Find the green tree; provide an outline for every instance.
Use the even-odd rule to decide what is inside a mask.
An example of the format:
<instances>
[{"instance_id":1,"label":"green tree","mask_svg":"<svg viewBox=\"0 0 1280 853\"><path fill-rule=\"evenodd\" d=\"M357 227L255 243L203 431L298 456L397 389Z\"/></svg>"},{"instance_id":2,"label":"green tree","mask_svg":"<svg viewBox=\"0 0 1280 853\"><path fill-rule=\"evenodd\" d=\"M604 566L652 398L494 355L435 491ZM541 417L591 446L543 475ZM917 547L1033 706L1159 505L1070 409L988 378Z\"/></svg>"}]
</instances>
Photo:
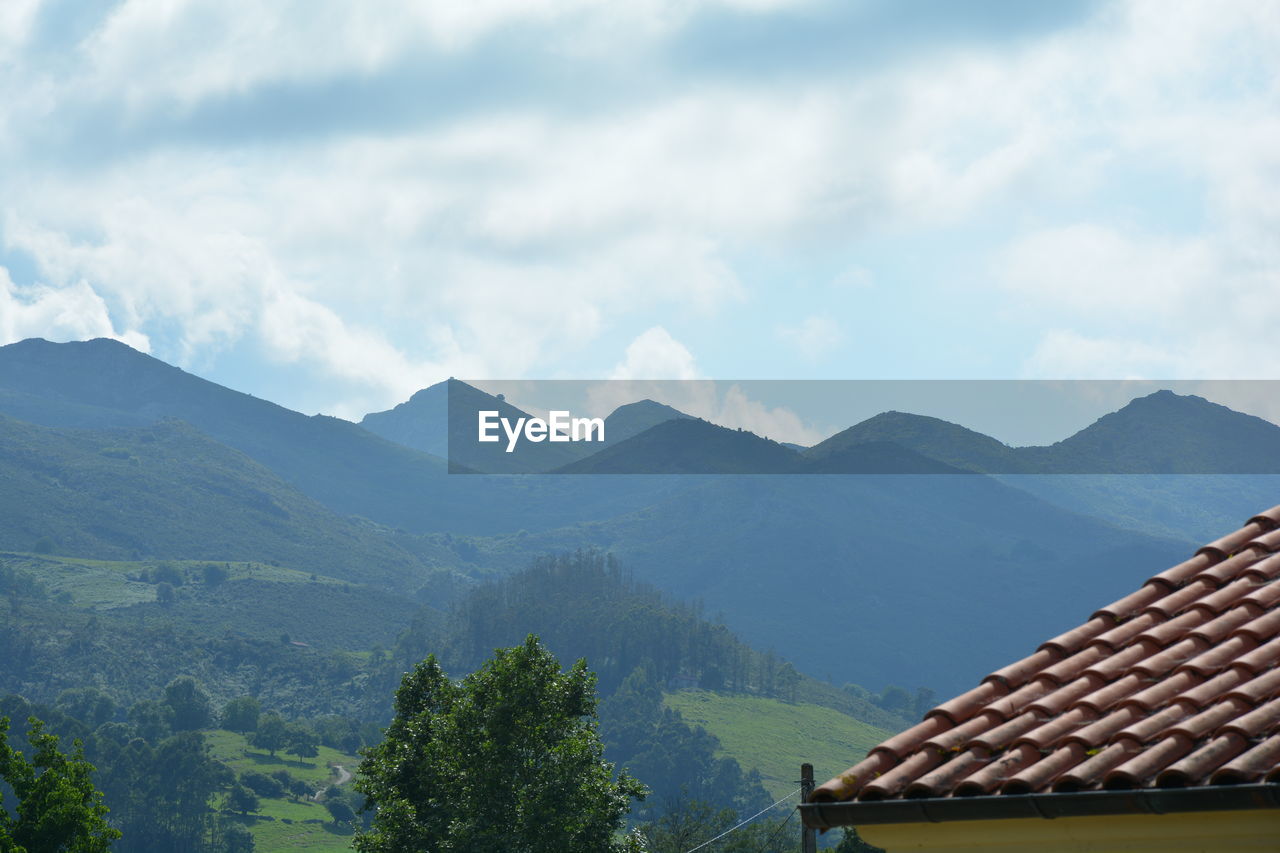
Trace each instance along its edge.
<instances>
[{"instance_id":1,"label":"green tree","mask_svg":"<svg viewBox=\"0 0 1280 853\"><path fill-rule=\"evenodd\" d=\"M300 757L305 758L316 757L318 753L319 739L314 729L307 725L300 723L291 723L286 726L286 738L287 750Z\"/></svg>"},{"instance_id":2,"label":"green tree","mask_svg":"<svg viewBox=\"0 0 1280 853\"><path fill-rule=\"evenodd\" d=\"M395 716L382 743L370 749L359 769L355 788L366 796L365 809L377 808L371 828L358 834L354 846L362 853L390 853L408 850L505 850L514 853L585 853L630 849L633 841L616 839L633 798L643 798L645 788L623 771L615 781L612 765L603 760L595 722L595 678L582 659L564 672L555 657L531 634L521 646L499 650L478 670L455 686L432 655L404 677L395 698Z\"/></svg>"},{"instance_id":3,"label":"green tree","mask_svg":"<svg viewBox=\"0 0 1280 853\"><path fill-rule=\"evenodd\" d=\"M231 700L224 706L221 717L221 723L222 727L231 731L243 733L254 731L257 727L261 713L260 701L251 696L243 696Z\"/></svg>"},{"instance_id":4,"label":"green tree","mask_svg":"<svg viewBox=\"0 0 1280 853\"><path fill-rule=\"evenodd\" d=\"M175 731L192 731L208 727L212 723L213 715L209 697L194 678L190 676L179 676L171 681L165 688L165 697L164 702L172 711L172 726Z\"/></svg>"},{"instance_id":5,"label":"green tree","mask_svg":"<svg viewBox=\"0 0 1280 853\"><path fill-rule=\"evenodd\" d=\"M227 796L227 805L230 809L243 815L255 811L259 808L259 800L256 794L243 784L234 784Z\"/></svg>"},{"instance_id":6,"label":"green tree","mask_svg":"<svg viewBox=\"0 0 1280 853\"><path fill-rule=\"evenodd\" d=\"M0 717L0 778L12 790L16 803L11 811L6 802L0 802L0 850L15 853L27 851L69 851L73 853L105 853L120 833L106 823L105 816L108 811L92 781L93 766L85 759L80 741L76 741L70 757L59 751L57 736L43 732L43 722L31 716L27 739L34 753L31 760L10 746L8 739L9 719Z\"/></svg>"},{"instance_id":7,"label":"green tree","mask_svg":"<svg viewBox=\"0 0 1280 853\"><path fill-rule=\"evenodd\" d=\"M260 717L257 729L249 735L248 740L251 745L261 749L265 749L274 757L277 751L285 747L288 743L288 724L276 713L267 713Z\"/></svg>"},{"instance_id":8,"label":"green tree","mask_svg":"<svg viewBox=\"0 0 1280 853\"><path fill-rule=\"evenodd\" d=\"M334 824L353 824L355 821L355 814L351 807L341 800L326 800L325 805L333 820Z\"/></svg>"}]
</instances>

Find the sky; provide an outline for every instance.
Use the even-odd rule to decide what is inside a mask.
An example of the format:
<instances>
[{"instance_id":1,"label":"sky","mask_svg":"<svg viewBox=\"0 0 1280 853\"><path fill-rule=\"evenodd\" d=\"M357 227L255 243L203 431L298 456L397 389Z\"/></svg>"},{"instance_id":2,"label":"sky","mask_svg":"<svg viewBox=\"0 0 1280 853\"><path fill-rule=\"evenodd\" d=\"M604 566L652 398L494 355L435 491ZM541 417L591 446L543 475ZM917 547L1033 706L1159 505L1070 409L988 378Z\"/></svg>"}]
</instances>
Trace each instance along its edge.
<instances>
[{"instance_id":1,"label":"sky","mask_svg":"<svg viewBox=\"0 0 1280 853\"><path fill-rule=\"evenodd\" d=\"M210 0L5 0L0 8L0 340L114 338L210 379L299 410L359 419L448 376L505 379L1277 379L1280 350L1280 4L1271 0L1063 2L912 0L471 0L464 3Z\"/></svg>"}]
</instances>

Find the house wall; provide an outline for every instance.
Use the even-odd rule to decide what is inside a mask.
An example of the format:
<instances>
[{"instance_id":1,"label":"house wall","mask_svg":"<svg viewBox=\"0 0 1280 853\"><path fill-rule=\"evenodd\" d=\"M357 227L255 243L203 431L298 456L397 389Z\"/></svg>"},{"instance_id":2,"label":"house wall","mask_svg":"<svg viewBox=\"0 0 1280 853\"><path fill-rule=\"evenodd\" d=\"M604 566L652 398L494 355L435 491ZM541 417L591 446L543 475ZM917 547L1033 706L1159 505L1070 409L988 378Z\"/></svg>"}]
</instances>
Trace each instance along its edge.
<instances>
[{"instance_id":1,"label":"house wall","mask_svg":"<svg viewBox=\"0 0 1280 853\"><path fill-rule=\"evenodd\" d=\"M1224 851L1280 851L1280 810L1259 810L1143 815L1095 816L1051 819L1016 819L904 824L863 825L857 828L862 839L891 853L903 851L928 851L932 853L977 853L981 851L1032 851L1036 853L1131 853L1135 851L1202 851L1209 853Z\"/></svg>"}]
</instances>

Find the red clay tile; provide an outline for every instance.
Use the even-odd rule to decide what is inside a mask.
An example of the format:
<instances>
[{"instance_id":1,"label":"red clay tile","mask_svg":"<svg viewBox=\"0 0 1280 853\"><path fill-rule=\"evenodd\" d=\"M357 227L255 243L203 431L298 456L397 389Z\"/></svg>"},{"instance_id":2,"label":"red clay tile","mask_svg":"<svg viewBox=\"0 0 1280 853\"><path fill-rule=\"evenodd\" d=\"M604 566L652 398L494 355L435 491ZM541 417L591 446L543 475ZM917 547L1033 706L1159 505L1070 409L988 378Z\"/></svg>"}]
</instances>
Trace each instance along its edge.
<instances>
[{"instance_id":1,"label":"red clay tile","mask_svg":"<svg viewBox=\"0 0 1280 853\"><path fill-rule=\"evenodd\" d=\"M1238 735L1229 734L1220 739L1230 740L1231 746L1238 746L1241 754L1226 763L1212 775L1210 781L1214 784L1239 784L1259 781L1266 773L1268 781L1280 770L1280 734L1272 736L1244 751L1250 742Z\"/></svg>"},{"instance_id":2,"label":"red clay tile","mask_svg":"<svg viewBox=\"0 0 1280 853\"><path fill-rule=\"evenodd\" d=\"M1248 636L1256 643L1260 644L1280 634L1280 608L1256 615L1251 612L1254 618L1244 623L1233 631L1233 636ZM1258 605L1250 603L1237 608L1220 618L1224 619L1232 613L1254 609L1260 610Z\"/></svg>"},{"instance_id":3,"label":"red clay tile","mask_svg":"<svg viewBox=\"0 0 1280 853\"><path fill-rule=\"evenodd\" d=\"M1128 674L1076 702L1076 707L1086 708L1097 714L1105 712L1118 702L1138 692L1143 686L1148 684L1149 680L1137 674Z\"/></svg>"},{"instance_id":4,"label":"red clay tile","mask_svg":"<svg viewBox=\"0 0 1280 853\"><path fill-rule=\"evenodd\" d=\"M1091 645L1098 644L1108 647L1113 651L1122 648L1129 640L1148 629L1160 624L1164 621L1163 617L1155 613L1145 612L1112 628L1089 641Z\"/></svg>"},{"instance_id":5,"label":"red clay tile","mask_svg":"<svg viewBox=\"0 0 1280 853\"><path fill-rule=\"evenodd\" d=\"M1146 607L1144 612L1154 613L1164 619L1172 618L1184 609L1217 590L1219 585L1208 579L1201 578L1192 582L1172 593L1151 603Z\"/></svg>"},{"instance_id":6,"label":"red clay tile","mask_svg":"<svg viewBox=\"0 0 1280 853\"><path fill-rule=\"evenodd\" d=\"M1061 773L1052 784L1052 790L1058 792L1076 791L1093 787L1102 776L1110 770L1125 761L1139 749L1137 742L1126 738L1097 751L1090 750L1091 758Z\"/></svg>"},{"instance_id":7,"label":"red clay tile","mask_svg":"<svg viewBox=\"0 0 1280 853\"><path fill-rule=\"evenodd\" d=\"M1025 683L1034 675L1039 672L1045 667L1061 659L1065 655L1060 651L1044 647L1028 657L995 671L982 680L985 682L990 681L1001 683L1010 689L1015 689Z\"/></svg>"},{"instance_id":8,"label":"red clay tile","mask_svg":"<svg viewBox=\"0 0 1280 853\"><path fill-rule=\"evenodd\" d=\"M811 797L812 802L836 802L853 799L865 784L890 769L896 761L889 751L877 748L870 753L868 757L840 775L817 787Z\"/></svg>"},{"instance_id":9,"label":"red clay tile","mask_svg":"<svg viewBox=\"0 0 1280 853\"><path fill-rule=\"evenodd\" d=\"M1079 652L1043 670L1041 675L1058 683L1065 683L1077 677L1091 666L1106 658L1109 653L1105 648L1091 645Z\"/></svg>"},{"instance_id":10,"label":"red clay tile","mask_svg":"<svg viewBox=\"0 0 1280 853\"><path fill-rule=\"evenodd\" d=\"M863 786L858 796L860 800L881 800L892 796L900 791L916 778L942 763L942 754L935 750L925 749L912 755L896 767L884 773Z\"/></svg>"},{"instance_id":11,"label":"red clay tile","mask_svg":"<svg viewBox=\"0 0 1280 853\"><path fill-rule=\"evenodd\" d=\"M1233 555L1248 542L1274 528L1274 524L1270 525L1258 516L1248 522L1243 528L1226 535L1198 549L1197 554L1204 554L1217 555L1224 559Z\"/></svg>"},{"instance_id":12,"label":"red clay tile","mask_svg":"<svg viewBox=\"0 0 1280 853\"><path fill-rule=\"evenodd\" d=\"M1265 734L1269 734L1280 726L1280 697L1264 703L1255 709L1217 727L1216 734L1235 733L1250 738Z\"/></svg>"},{"instance_id":13,"label":"red clay tile","mask_svg":"<svg viewBox=\"0 0 1280 853\"><path fill-rule=\"evenodd\" d=\"M1035 728L1043 722L1045 718L1041 715L1033 712L1029 712L1018 716L999 726L973 736L968 743L970 747L979 747L995 752L1011 743L1021 735Z\"/></svg>"},{"instance_id":14,"label":"red clay tile","mask_svg":"<svg viewBox=\"0 0 1280 853\"><path fill-rule=\"evenodd\" d=\"M1113 735L1146 716L1141 708L1126 704L1112 711L1096 721L1066 736L1062 742L1078 742L1090 749L1101 747L1109 741Z\"/></svg>"},{"instance_id":15,"label":"red clay tile","mask_svg":"<svg viewBox=\"0 0 1280 853\"><path fill-rule=\"evenodd\" d=\"M1150 678L1155 678L1185 664L1211 648L1211 644L1207 640L1197 637L1187 637L1162 651L1139 662L1133 666L1132 671ZM1203 676L1199 670L1192 670Z\"/></svg>"},{"instance_id":16,"label":"red clay tile","mask_svg":"<svg viewBox=\"0 0 1280 853\"><path fill-rule=\"evenodd\" d=\"M1241 680L1227 687L1224 696L1238 696L1247 700L1256 705L1280 693L1280 668L1273 668L1254 678L1246 681L1242 669L1231 668L1217 678L1223 678L1230 674L1235 676Z\"/></svg>"},{"instance_id":17,"label":"red clay tile","mask_svg":"<svg viewBox=\"0 0 1280 853\"><path fill-rule=\"evenodd\" d=\"M1193 558L1153 577L1132 594L1094 613L1088 621L1045 642L1035 653L989 674L979 686L929 711L924 721L872 750L867 759L816 790L815 800L982 796L1152 786L1170 787L1280 780L1280 552L1279 505L1254 518L1242 528L1200 549Z\"/></svg>"},{"instance_id":18,"label":"red clay tile","mask_svg":"<svg viewBox=\"0 0 1280 853\"><path fill-rule=\"evenodd\" d=\"M1175 699L1181 692L1201 683L1204 679L1198 673L1185 671L1176 673L1161 680L1123 700L1121 704L1137 706L1147 714ZM1134 673L1135 677L1145 678Z\"/></svg>"},{"instance_id":19,"label":"red clay tile","mask_svg":"<svg viewBox=\"0 0 1280 853\"><path fill-rule=\"evenodd\" d=\"M1086 707L1076 707L1052 719L1045 722L1018 738L1018 742L1027 742L1043 750L1048 748L1070 734L1098 719L1098 713Z\"/></svg>"},{"instance_id":20,"label":"red clay tile","mask_svg":"<svg viewBox=\"0 0 1280 853\"><path fill-rule=\"evenodd\" d=\"M884 741L874 749L887 752L896 759L900 759L915 750L929 739L953 727L951 721L944 716L930 714L920 723Z\"/></svg>"},{"instance_id":21,"label":"red clay tile","mask_svg":"<svg viewBox=\"0 0 1280 853\"><path fill-rule=\"evenodd\" d=\"M1141 661L1150 661L1160 646L1153 641L1139 637L1132 644L1121 651L1105 658L1090 666L1086 672L1097 675L1106 681L1114 680L1124 674Z\"/></svg>"},{"instance_id":22,"label":"red clay tile","mask_svg":"<svg viewBox=\"0 0 1280 853\"><path fill-rule=\"evenodd\" d=\"M978 710L991 701L1008 694L1008 688L997 682L988 681L959 696L932 709L927 715L940 715L947 718L953 723L960 723L973 716Z\"/></svg>"},{"instance_id":23,"label":"red clay tile","mask_svg":"<svg viewBox=\"0 0 1280 853\"><path fill-rule=\"evenodd\" d=\"M990 753L985 750L967 750L939 767L925 774L906 788L903 793L904 798L919 798L934 797L950 790L956 782L968 776L990 761Z\"/></svg>"},{"instance_id":24,"label":"red clay tile","mask_svg":"<svg viewBox=\"0 0 1280 853\"><path fill-rule=\"evenodd\" d=\"M1203 678L1210 677L1239 657L1256 647L1257 643L1252 637L1245 635L1234 635L1225 641L1202 652L1194 657L1179 665L1179 670L1195 672Z\"/></svg>"},{"instance_id":25,"label":"red clay tile","mask_svg":"<svg viewBox=\"0 0 1280 853\"><path fill-rule=\"evenodd\" d=\"M1109 616L1099 615L1092 618L1084 624L1043 643L1040 647L1040 651L1056 651L1060 659L1079 651L1092 639L1115 627L1115 621ZM1046 661L1040 666L1046 666L1054 661Z\"/></svg>"},{"instance_id":26,"label":"red clay tile","mask_svg":"<svg viewBox=\"0 0 1280 853\"><path fill-rule=\"evenodd\" d=\"M1237 694L1233 689L1247 681L1248 677L1245 670L1238 668L1230 668L1219 673L1212 678L1192 688L1186 690L1181 693L1179 698L1194 707L1203 708L1213 703L1218 698Z\"/></svg>"},{"instance_id":27,"label":"red clay tile","mask_svg":"<svg viewBox=\"0 0 1280 853\"><path fill-rule=\"evenodd\" d=\"M1168 706L1155 713L1134 722L1116 733L1115 737L1128 737L1140 743L1145 743L1156 738L1164 732L1166 728L1190 717L1198 710L1188 704L1176 703Z\"/></svg>"},{"instance_id":28,"label":"red clay tile","mask_svg":"<svg viewBox=\"0 0 1280 853\"><path fill-rule=\"evenodd\" d=\"M1162 582L1171 588L1175 588L1185 583L1210 566L1224 557L1208 553L1203 548L1197 554L1188 560L1158 574L1149 580Z\"/></svg>"},{"instance_id":29,"label":"red clay tile","mask_svg":"<svg viewBox=\"0 0 1280 853\"><path fill-rule=\"evenodd\" d=\"M1040 750L1027 744L1021 744L1008 750L957 785L954 794L959 797L977 796L991 792L1007 779L1040 758Z\"/></svg>"},{"instance_id":30,"label":"red clay tile","mask_svg":"<svg viewBox=\"0 0 1280 853\"><path fill-rule=\"evenodd\" d=\"M1248 747L1248 740L1238 735L1230 734L1214 738L1205 743L1184 758L1171 765L1156 777L1156 786L1161 787L1186 787L1202 784L1205 777L1242 752ZM1215 778L1218 783L1223 781L1215 772Z\"/></svg>"},{"instance_id":31,"label":"red clay tile","mask_svg":"<svg viewBox=\"0 0 1280 853\"><path fill-rule=\"evenodd\" d=\"M1251 543L1241 551L1223 562L1212 565L1201 572L1196 578L1211 580L1219 585L1225 584L1240 574L1244 568L1270 552L1270 550L1256 543Z\"/></svg>"},{"instance_id":32,"label":"red clay tile","mask_svg":"<svg viewBox=\"0 0 1280 853\"><path fill-rule=\"evenodd\" d=\"M1280 662L1280 637L1278 637L1245 654L1232 661L1231 666L1238 666L1243 667L1256 674L1270 668Z\"/></svg>"},{"instance_id":33,"label":"red clay tile","mask_svg":"<svg viewBox=\"0 0 1280 853\"><path fill-rule=\"evenodd\" d=\"M990 729L1003 724L1004 720L1003 716L993 711L986 710L961 725L947 730L924 741L924 745L945 752L956 752L963 748L969 743L970 739Z\"/></svg>"},{"instance_id":34,"label":"red clay tile","mask_svg":"<svg viewBox=\"0 0 1280 853\"><path fill-rule=\"evenodd\" d=\"M1149 582L1137 591L1098 610L1091 616L1091 620L1103 616L1111 617L1115 622L1119 622L1139 612L1157 600L1168 595L1171 588L1162 582Z\"/></svg>"},{"instance_id":35,"label":"red clay tile","mask_svg":"<svg viewBox=\"0 0 1280 853\"><path fill-rule=\"evenodd\" d=\"M1103 779L1103 787L1111 790L1143 787L1156 776L1159 771L1191 751L1195 743L1194 739L1180 733L1173 733L1106 773Z\"/></svg>"},{"instance_id":36,"label":"red clay tile","mask_svg":"<svg viewBox=\"0 0 1280 853\"><path fill-rule=\"evenodd\" d=\"M1011 776L1001 787L1001 794L1022 794L1031 793L1050 784L1061 774L1067 770L1080 764L1088 757L1086 749L1082 745L1072 742L1054 751L1039 761Z\"/></svg>"},{"instance_id":37,"label":"red clay tile","mask_svg":"<svg viewBox=\"0 0 1280 853\"><path fill-rule=\"evenodd\" d=\"M1249 525L1257 523L1265 525L1269 524L1271 529L1280 527L1280 504L1250 518L1246 524Z\"/></svg>"}]
</instances>

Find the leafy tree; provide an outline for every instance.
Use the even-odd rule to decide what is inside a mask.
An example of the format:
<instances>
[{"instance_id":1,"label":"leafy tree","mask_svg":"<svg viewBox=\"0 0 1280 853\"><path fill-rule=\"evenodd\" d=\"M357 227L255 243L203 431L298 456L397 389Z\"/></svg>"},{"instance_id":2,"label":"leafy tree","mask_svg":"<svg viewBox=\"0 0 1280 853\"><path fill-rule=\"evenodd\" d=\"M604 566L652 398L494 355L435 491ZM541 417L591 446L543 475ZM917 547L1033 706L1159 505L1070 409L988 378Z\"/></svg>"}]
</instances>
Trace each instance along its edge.
<instances>
[{"instance_id":1,"label":"leafy tree","mask_svg":"<svg viewBox=\"0 0 1280 853\"><path fill-rule=\"evenodd\" d=\"M222 566L214 563L206 563L202 568L202 577L205 584L211 587L220 585L228 579L230 574L228 570Z\"/></svg>"},{"instance_id":2,"label":"leafy tree","mask_svg":"<svg viewBox=\"0 0 1280 853\"><path fill-rule=\"evenodd\" d=\"M172 711L172 726L175 731L192 731L208 727L212 723L213 715L209 697L192 676L181 676L171 681L165 688L165 703Z\"/></svg>"},{"instance_id":3,"label":"leafy tree","mask_svg":"<svg viewBox=\"0 0 1280 853\"><path fill-rule=\"evenodd\" d=\"M176 601L177 596L173 585L167 582L160 582L156 588L156 600L161 606L168 607L172 606Z\"/></svg>"},{"instance_id":4,"label":"leafy tree","mask_svg":"<svg viewBox=\"0 0 1280 853\"><path fill-rule=\"evenodd\" d=\"M255 811L259 808L259 800L256 794L243 784L234 784L229 793L227 800L227 806L234 811L238 812L242 815Z\"/></svg>"},{"instance_id":5,"label":"leafy tree","mask_svg":"<svg viewBox=\"0 0 1280 853\"><path fill-rule=\"evenodd\" d=\"M244 696L230 700L224 707L221 717L221 724L223 728L237 732L244 733L256 730L261 714L261 707L259 701L251 696Z\"/></svg>"},{"instance_id":6,"label":"leafy tree","mask_svg":"<svg viewBox=\"0 0 1280 853\"><path fill-rule=\"evenodd\" d=\"M133 705L128 712L128 717L138 736L150 743L158 743L172 732L173 710L169 705L151 700L142 700Z\"/></svg>"},{"instance_id":7,"label":"leafy tree","mask_svg":"<svg viewBox=\"0 0 1280 853\"><path fill-rule=\"evenodd\" d=\"M336 800L327 800L325 804L335 824L354 824L356 816L354 812L349 805L342 801Z\"/></svg>"},{"instance_id":8,"label":"leafy tree","mask_svg":"<svg viewBox=\"0 0 1280 853\"><path fill-rule=\"evenodd\" d=\"M68 688L60 693L54 703L57 708L70 716L95 728L111 720L115 713L116 707L114 702L105 692L93 687Z\"/></svg>"},{"instance_id":9,"label":"leafy tree","mask_svg":"<svg viewBox=\"0 0 1280 853\"><path fill-rule=\"evenodd\" d=\"M0 718L0 778L12 791L17 803L11 813L6 803L0 801L0 851L73 851L77 853L104 853L121 833L106 823L107 809L91 778L95 768L85 759L80 741L76 741L70 757L59 751L57 736L43 732L43 722L31 716L27 739L34 752L30 761L8 743L9 718Z\"/></svg>"},{"instance_id":10,"label":"leafy tree","mask_svg":"<svg viewBox=\"0 0 1280 853\"><path fill-rule=\"evenodd\" d=\"M681 799L669 804L662 816L658 820L642 825L640 830L646 840L648 853L684 853L720 835L739 823L740 819L734 809L717 809L705 801ZM718 853L757 853L764 850L791 850L796 848L799 835L799 824L785 814L778 817L763 816L751 823L734 830L711 847Z\"/></svg>"},{"instance_id":11,"label":"leafy tree","mask_svg":"<svg viewBox=\"0 0 1280 853\"><path fill-rule=\"evenodd\" d=\"M273 798L283 797L286 789L280 780L256 771L246 771L240 775L240 782L260 797Z\"/></svg>"},{"instance_id":12,"label":"leafy tree","mask_svg":"<svg viewBox=\"0 0 1280 853\"><path fill-rule=\"evenodd\" d=\"M213 831L214 843L210 853L255 853L255 842L251 832L243 825L234 821L224 820L217 823Z\"/></svg>"},{"instance_id":13,"label":"leafy tree","mask_svg":"<svg viewBox=\"0 0 1280 853\"><path fill-rule=\"evenodd\" d=\"M248 741L253 746L267 750L273 758L277 751L285 747L288 742L288 725L278 714L268 713L260 717L257 729L249 735Z\"/></svg>"},{"instance_id":14,"label":"leafy tree","mask_svg":"<svg viewBox=\"0 0 1280 853\"><path fill-rule=\"evenodd\" d=\"M358 834L354 846L362 853L390 853L408 850L505 850L514 853L593 853L627 849L630 842L616 838L632 799L643 797L645 788L623 771L615 782L612 765L604 761L595 726L595 678L582 659L564 672L555 657L531 634L521 646L497 650L487 663L455 686L432 655L405 676L395 698L395 716L382 743L369 750L359 769L355 788L366 796L365 808L377 808L371 828Z\"/></svg>"},{"instance_id":15,"label":"leafy tree","mask_svg":"<svg viewBox=\"0 0 1280 853\"><path fill-rule=\"evenodd\" d=\"M318 756L319 737L311 727L300 723L291 723L286 725L286 738L287 750L300 757L308 758Z\"/></svg>"}]
</instances>

